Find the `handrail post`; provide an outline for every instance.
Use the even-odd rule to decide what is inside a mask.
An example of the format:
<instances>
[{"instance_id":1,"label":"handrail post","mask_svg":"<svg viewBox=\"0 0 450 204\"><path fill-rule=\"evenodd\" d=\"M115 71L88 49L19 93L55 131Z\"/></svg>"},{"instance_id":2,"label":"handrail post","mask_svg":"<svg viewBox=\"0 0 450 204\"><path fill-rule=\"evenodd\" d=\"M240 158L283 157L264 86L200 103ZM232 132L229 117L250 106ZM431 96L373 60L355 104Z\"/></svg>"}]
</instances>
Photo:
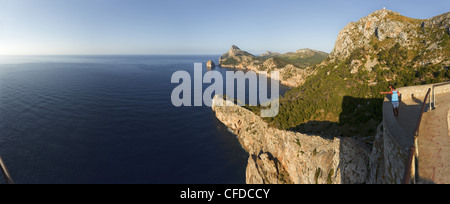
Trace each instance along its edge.
<instances>
[{"instance_id":1,"label":"handrail post","mask_svg":"<svg viewBox=\"0 0 450 204\"><path fill-rule=\"evenodd\" d=\"M436 93L435 91L436 87L444 86L445 85L449 85L450 83L450 81L446 82L440 84L436 84L432 86L432 95L430 98L430 102L431 104L431 100L433 105L432 107L430 103L430 108L431 110L436 109ZM432 100L431 98L432 97Z\"/></svg>"},{"instance_id":2,"label":"handrail post","mask_svg":"<svg viewBox=\"0 0 450 204\"><path fill-rule=\"evenodd\" d=\"M415 136L414 139L414 143L416 148L415 149L415 153L416 157L419 157L419 153L418 142L418 136Z\"/></svg>"},{"instance_id":3,"label":"handrail post","mask_svg":"<svg viewBox=\"0 0 450 204\"><path fill-rule=\"evenodd\" d=\"M433 94L432 92L433 96L433 106L435 110L436 108L436 101L435 94L436 96L435 91L436 86L433 86Z\"/></svg>"},{"instance_id":4,"label":"handrail post","mask_svg":"<svg viewBox=\"0 0 450 204\"><path fill-rule=\"evenodd\" d=\"M429 108L430 106L429 111L431 111L433 110L433 106L432 97L429 97ZM433 92L432 95L434 92L434 86L432 86L433 91L431 92ZM426 98L424 102L425 104L426 102Z\"/></svg>"},{"instance_id":5,"label":"handrail post","mask_svg":"<svg viewBox=\"0 0 450 204\"><path fill-rule=\"evenodd\" d=\"M14 184L14 182L9 172L6 167L6 166L3 161L1 157L0 158L0 169L2 173L7 184Z\"/></svg>"}]
</instances>

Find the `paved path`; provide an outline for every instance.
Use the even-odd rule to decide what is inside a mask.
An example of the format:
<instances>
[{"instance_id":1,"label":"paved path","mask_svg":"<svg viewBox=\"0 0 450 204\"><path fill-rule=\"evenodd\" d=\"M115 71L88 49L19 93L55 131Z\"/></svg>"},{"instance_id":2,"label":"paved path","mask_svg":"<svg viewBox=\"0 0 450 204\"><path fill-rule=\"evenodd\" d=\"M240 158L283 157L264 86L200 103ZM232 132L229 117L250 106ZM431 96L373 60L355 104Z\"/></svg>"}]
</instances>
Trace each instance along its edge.
<instances>
[{"instance_id":1,"label":"paved path","mask_svg":"<svg viewBox=\"0 0 450 204\"><path fill-rule=\"evenodd\" d=\"M420 114L422 107L422 101L423 99L412 98L407 100L402 100L399 107L399 116L397 119L401 127L409 137L414 138L414 134ZM412 142L411 145L413 145Z\"/></svg>"},{"instance_id":2,"label":"paved path","mask_svg":"<svg viewBox=\"0 0 450 204\"><path fill-rule=\"evenodd\" d=\"M441 183L450 184L450 120L450 94L446 94L442 95L436 95L437 105L436 110L430 111L424 114L419 137L419 176L427 182L434 183Z\"/></svg>"},{"instance_id":3,"label":"paved path","mask_svg":"<svg viewBox=\"0 0 450 204\"><path fill-rule=\"evenodd\" d=\"M420 129L418 145L419 147L419 175L421 179L420 183L441 183L450 184L450 94L444 94L440 95L436 95L437 105L435 110L429 112L429 104L427 104ZM413 98L411 99L402 100L399 107L400 113L398 118L396 118L400 126L406 134L406 138L396 138L404 141L405 144L412 145L412 140L420 114L423 102L423 99Z\"/></svg>"}]
</instances>

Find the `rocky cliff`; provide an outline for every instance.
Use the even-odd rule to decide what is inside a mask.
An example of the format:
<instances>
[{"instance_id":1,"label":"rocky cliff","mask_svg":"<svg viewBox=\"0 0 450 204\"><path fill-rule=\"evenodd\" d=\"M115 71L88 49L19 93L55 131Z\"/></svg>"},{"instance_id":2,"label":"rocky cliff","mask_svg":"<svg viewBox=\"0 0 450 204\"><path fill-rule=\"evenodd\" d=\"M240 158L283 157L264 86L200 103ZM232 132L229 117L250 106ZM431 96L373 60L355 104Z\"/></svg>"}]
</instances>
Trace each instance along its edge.
<instances>
[{"instance_id":1,"label":"rocky cliff","mask_svg":"<svg viewBox=\"0 0 450 204\"><path fill-rule=\"evenodd\" d=\"M356 22L351 22L340 32L336 42L335 47L329 57L330 61L335 61L344 60L351 56L354 52L364 52L366 57L359 59L361 62L368 58L376 59L379 52L383 50L389 50L397 44L402 48L409 52L405 59L398 59L406 63L413 61L411 65L415 67L430 64L435 64L444 63L449 66L450 45L447 45L450 33L450 13L446 13L429 19L415 19L403 16L396 12L383 9L374 12ZM378 62L372 63L371 67L374 67Z\"/></svg>"},{"instance_id":2,"label":"rocky cliff","mask_svg":"<svg viewBox=\"0 0 450 204\"><path fill-rule=\"evenodd\" d=\"M213 102L213 109L217 118L232 130L237 136L241 144L250 155L248 162L246 181L250 184L280 184L285 183L312 184L319 183L323 184L330 183L365 183L369 173L369 152L364 143L355 139L349 138L338 138L330 139L312 135L307 135L278 129L270 127L261 118L245 108L237 106L231 101L225 100L221 97L215 96Z\"/></svg>"},{"instance_id":3,"label":"rocky cliff","mask_svg":"<svg viewBox=\"0 0 450 204\"><path fill-rule=\"evenodd\" d=\"M391 84L400 87L443 82L450 80L450 35L449 30L450 12L428 19L413 19L388 10L379 10L355 22L351 22L340 31L334 50L324 62L316 66L313 72L301 86L292 89L281 98L280 114L270 121L272 125L285 129L294 129L298 131L302 131L304 124L310 121L326 121L337 124L334 129L344 136L366 136L375 134L377 124L381 122L380 110L383 95L378 94Z\"/></svg>"},{"instance_id":4,"label":"rocky cliff","mask_svg":"<svg viewBox=\"0 0 450 204\"><path fill-rule=\"evenodd\" d=\"M247 69L252 70L258 73L263 71L267 72L269 78L272 71L280 71L280 80L282 84L293 87L303 84L307 77L315 73L313 69L309 66L319 63L329 55L326 53L310 49L299 50L294 53L279 54L279 53L268 52L260 56L256 56L242 50L238 46L233 45L230 50L219 59L219 63L220 67Z\"/></svg>"}]
</instances>

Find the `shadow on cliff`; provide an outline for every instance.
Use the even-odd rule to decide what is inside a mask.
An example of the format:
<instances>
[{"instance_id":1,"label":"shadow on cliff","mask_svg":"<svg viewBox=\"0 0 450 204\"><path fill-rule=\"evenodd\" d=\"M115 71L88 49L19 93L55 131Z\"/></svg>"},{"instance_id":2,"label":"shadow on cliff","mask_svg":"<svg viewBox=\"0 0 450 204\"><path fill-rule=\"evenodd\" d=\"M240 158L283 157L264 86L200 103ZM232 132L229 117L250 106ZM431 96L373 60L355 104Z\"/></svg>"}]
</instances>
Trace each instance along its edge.
<instances>
[{"instance_id":1,"label":"shadow on cliff","mask_svg":"<svg viewBox=\"0 0 450 204\"><path fill-rule=\"evenodd\" d=\"M372 147L369 143L373 142L377 132L377 128L382 120L383 98L370 99L345 96L342 101L342 111L339 115L339 122L325 121L310 121L294 128L295 131L305 134L317 135L323 138L332 140L338 136L341 140L339 150L339 159L340 177L342 183L365 183L370 182L368 179L370 172L369 164ZM331 179L327 179L327 183L332 183ZM318 175L320 177L327 175ZM365 138L360 140L359 138Z\"/></svg>"},{"instance_id":2,"label":"shadow on cliff","mask_svg":"<svg viewBox=\"0 0 450 204\"><path fill-rule=\"evenodd\" d=\"M301 133L319 135L325 138L330 139L337 137L371 136L375 135L377 126L382 121L382 108L383 98L370 99L362 98L357 98L349 96L344 96L342 103L342 112L340 113L338 122L324 121L312 121L296 126L293 130Z\"/></svg>"},{"instance_id":3,"label":"shadow on cliff","mask_svg":"<svg viewBox=\"0 0 450 204\"><path fill-rule=\"evenodd\" d=\"M385 165L377 163L374 169L367 168L366 174L371 176L371 171L375 171L375 177L370 177L371 180L353 179L364 177L364 172L355 170L353 167L359 166L366 161L370 162L371 158L374 161L384 161L382 153L374 158L369 157L375 144L374 137L377 133L377 127L383 119L383 103L386 103L384 107L384 119L390 124L394 124L404 132L402 136L398 138L397 135L392 136L401 147L405 149L413 144L414 133L421 109L423 103L422 99L412 96L411 101L406 103L400 99L400 117L394 117L392 106L390 101L384 102L384 98L374 99L357 98L349 96L344 96L342 104L342 112L340 113L338 122L322 121L311 121L298 126L293 130L303 133L317 135L327 139L341 138L340 153L341 178L343 183L363 183L367 182L371 183L384 182L383 177L385 170L380 168L385 168ZM434 182L420 177L420 183L432 183ZM398 176L403 178L403 171ZM351 140L349 137L356 138Z\"/></svg>"}]
</instances>

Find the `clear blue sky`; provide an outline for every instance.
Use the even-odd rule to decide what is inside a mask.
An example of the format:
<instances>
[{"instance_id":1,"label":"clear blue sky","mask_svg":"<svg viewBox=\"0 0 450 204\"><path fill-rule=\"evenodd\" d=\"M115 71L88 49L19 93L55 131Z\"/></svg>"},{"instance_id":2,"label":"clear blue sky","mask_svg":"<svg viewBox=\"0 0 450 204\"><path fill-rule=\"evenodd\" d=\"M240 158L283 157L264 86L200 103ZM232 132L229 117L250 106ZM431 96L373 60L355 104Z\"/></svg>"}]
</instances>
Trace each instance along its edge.
<instances>
[{"instance_id":1,"label":"clear blue sky","mask_svg":"<svg viewBox=\"0 0 450 204\"><path fill-rule=\"evenodd\" d=\"M308 1L296 0L194 0L0 0L0 55L33 54L221 54L226 52L233 43L255 54L260 54L267 50L282 52L294 51L301 48L312 48L328 52L332 50L339 31L351 21L355 21L384 6L409 17L426 19L450 11L450 0L389 0L341 0Z\"/></svg>"}]
</instances>

